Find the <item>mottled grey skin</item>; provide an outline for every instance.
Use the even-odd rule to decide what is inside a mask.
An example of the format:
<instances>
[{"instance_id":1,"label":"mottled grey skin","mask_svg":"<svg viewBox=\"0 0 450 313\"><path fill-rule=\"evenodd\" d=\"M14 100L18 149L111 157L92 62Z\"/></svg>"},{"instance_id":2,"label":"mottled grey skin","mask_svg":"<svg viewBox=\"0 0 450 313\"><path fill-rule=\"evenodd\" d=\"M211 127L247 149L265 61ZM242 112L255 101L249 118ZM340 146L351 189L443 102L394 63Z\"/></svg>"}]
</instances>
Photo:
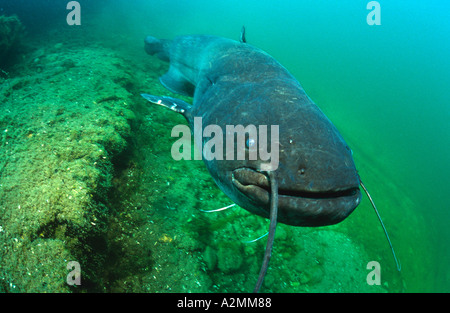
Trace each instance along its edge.
<instances>
[{"instance_id":1,"label":"mottled grey skin","mask_svg":"<svg viewBox=\"0 0 450 313\"><path fill-rule=\"evenodd\" d=\"M159 40L153 37L147 37L145 43L146 51L170 62L170 71L161 77L162 84L172 91L194 97L192 107L177 99L161 97L162 104L183 113L192 128L195 115L203 118L203 127L212 124L219 125L224 131L226 125L279 125L279 166L276 172L279 191L278 222L299 226L320 226L338 223L347 217L360 203L359 179L352 157L351 151L336 128L307 95L296 79L273 58L261 50L248 44L219 37L199 35L177 37L173 40ZM261 160L230 161L224 160L205 161L207 167L218 186L238 205L255 214L269 218L269 181L261 171ZM156 103L156 97L147 95L149 101Z\"/></svg>"}]
</instances>

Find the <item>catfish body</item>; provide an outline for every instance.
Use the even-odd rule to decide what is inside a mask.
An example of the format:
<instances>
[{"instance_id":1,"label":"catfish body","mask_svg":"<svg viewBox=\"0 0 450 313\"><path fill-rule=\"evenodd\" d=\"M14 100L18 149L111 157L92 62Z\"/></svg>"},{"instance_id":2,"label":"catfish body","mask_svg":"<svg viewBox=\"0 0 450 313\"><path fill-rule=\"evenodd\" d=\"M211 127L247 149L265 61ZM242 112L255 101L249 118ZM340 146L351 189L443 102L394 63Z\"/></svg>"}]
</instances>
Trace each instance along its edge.
<instances>
[{"instance_id":1,"label":"catfish body","mask_svg":"<svg viewBox=\"0 0 450 313\"><path fill-rule=\"evenodd\" d=\"M300 226L317 226L334 224L346 218L360 203L359 179L350 150L337 129L307 95L299 83L280 63L263 51L249 44L215 36L198 35L177 37L172 40L162 40L148 36L144 42L147 53L156 55L161 59L170 62L170 70L159 79L167 89L180 94L194 97L192 106L178 99L144 95L151 102L164 105L184 115L193 130L195 117L202 117L202 131L209 125L217 125L225 130L227 125L279 125L279 153L276 171L278 183L278 221L286 224ZM262 169L264 162L259 159L230 160L225 154L222 159L204 160L211 175L221 190L240 206L253 213L268 218L269 214L270 184ZM209 138L203 138L205 144Z\"/></svg>"}]
</instances>

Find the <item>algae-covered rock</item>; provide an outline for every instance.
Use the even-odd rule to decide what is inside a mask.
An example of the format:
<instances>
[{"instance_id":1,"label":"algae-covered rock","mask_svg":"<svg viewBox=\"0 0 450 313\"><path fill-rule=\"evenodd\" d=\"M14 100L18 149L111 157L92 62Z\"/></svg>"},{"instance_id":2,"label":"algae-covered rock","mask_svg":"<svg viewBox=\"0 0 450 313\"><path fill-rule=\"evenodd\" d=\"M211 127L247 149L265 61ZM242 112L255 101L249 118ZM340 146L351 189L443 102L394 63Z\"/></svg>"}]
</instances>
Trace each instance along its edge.
<instances>
[{"instance_id":1,"label":"algae-covered rock","mask_svg":"<svg viewBox=\"0 0 450 313\"><path fill-rule=\"evenodd\" d=\"M39 72L35 66L36 55L28 56L29 62L23 66L28 70L22 75L7 79L0 88L0 292L69 292L75 289L66 283L68 261L80 262L85 285L94 284L101 275L107 247L106 238L110 208L108 194L111 189L116 164L122 162L131 134L131 122L135 116L129 108L132 101L130 92L122 85L122 76L128 79L127 89L133 83L121 59L106 49L94 49L74 47L57 51L43 47L39 54Z\"/></svg>"},{"instance_id":2,"label":"algae-covered rock","mask_svg":"<svg viewBox=\"0 0 450 313\"><path fill-rule=\"evenodd\" d=\"M70 290L65 279L61 279L68 276L67 263L72 257L65 247L65 243L61 240L49 239L37 239L33 241L24 240L24 239L13 238L11 246L9 244L10 251L2 256L2 265L14 264L14 267L22 270L20 277L13 271L2 271L0 279L0 292L69 292Z\"/></svg>"},{"instance_id":3,"label":"algae-covered rock","mask_svg":"<svg viewBox=\"0 0 450 313\"><path fill-rule=\"evenodd\" d=\"M6 16L2 15L0 18L0 68L5 65L8 61L8 57L13 54L14 50L18 47L20 42L24 35L24 27L16 15L10 16Z\"/></svg>"}]
</instances>

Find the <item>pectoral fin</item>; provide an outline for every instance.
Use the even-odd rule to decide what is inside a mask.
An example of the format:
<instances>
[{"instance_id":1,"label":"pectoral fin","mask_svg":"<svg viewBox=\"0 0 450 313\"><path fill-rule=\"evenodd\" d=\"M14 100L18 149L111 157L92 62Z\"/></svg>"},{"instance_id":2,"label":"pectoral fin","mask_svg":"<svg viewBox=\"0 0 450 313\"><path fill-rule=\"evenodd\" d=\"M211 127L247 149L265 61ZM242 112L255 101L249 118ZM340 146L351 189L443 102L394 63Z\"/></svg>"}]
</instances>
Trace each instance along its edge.
<instances>
[{"instance_id":1,"label":"pectoral fin","mask_svg":"<svg viewBox=\"0 0 450 313\"><path fill-rule=\"evenodd\" d=\"M186 79L175 66L170 66L169 71L160 77L160 82L168 89L172 92L192 97L194 94L195 86Z\"/></svg>"},{"instance_id":2,"label":"pectoral fin","mask_svg":"<svg viewBox=\"0 0 450 313\"><path fill-rule=\"evenodd\" d=\"M146 94L141 94L141 96L150 102L159 105L163 106L171 110L182 114L186 117L188 117L190 113L191 109L191 105L184 101L179 99L165 96L158 96Z\"/></svg>"}]
</instances>

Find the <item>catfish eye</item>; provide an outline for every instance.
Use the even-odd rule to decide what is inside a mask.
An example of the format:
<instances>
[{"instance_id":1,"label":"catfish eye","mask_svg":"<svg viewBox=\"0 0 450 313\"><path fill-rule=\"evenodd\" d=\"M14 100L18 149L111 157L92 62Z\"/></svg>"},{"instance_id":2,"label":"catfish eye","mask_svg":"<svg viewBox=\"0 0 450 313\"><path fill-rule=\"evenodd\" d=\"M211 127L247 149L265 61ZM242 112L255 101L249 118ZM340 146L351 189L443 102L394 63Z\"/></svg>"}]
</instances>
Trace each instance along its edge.
<instances>
[{"instance_id":1,"label":"catfish eye","mask_svg":"<svg viewBox=\"0 0 450 313\"><path fill-rule=\"evenodd\" d=\"M247 139L245 144L247 149L253 148L255 146L256 142L253 138L248 138L250 139Z\"/></svg>"}]
</instances>

